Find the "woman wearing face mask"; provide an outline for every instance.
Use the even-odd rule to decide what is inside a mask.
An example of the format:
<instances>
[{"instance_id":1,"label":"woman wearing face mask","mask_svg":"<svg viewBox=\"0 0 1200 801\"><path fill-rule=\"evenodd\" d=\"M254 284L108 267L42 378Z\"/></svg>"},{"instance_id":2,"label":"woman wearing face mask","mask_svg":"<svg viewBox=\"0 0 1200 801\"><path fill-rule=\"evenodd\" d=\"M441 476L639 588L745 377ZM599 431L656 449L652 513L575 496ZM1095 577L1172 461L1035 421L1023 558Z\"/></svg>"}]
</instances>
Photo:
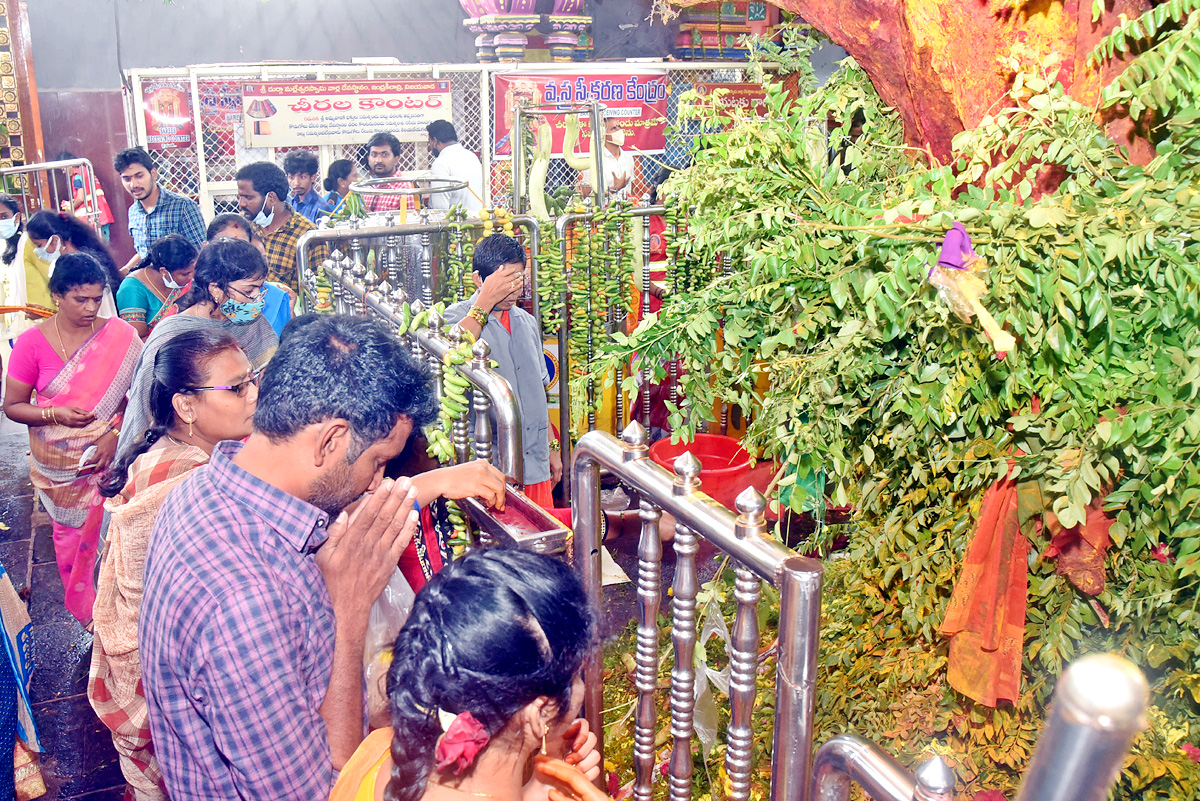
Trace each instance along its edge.
<instances>
[{"instance_id":1,"label":"woman wearing face mask","mask_svg":"<svg viewBox=\"0 0 1200 801\"><path fill-rule=\"evenodd\" d=\"M637 172L632 153L622 149L625 141L625 132L620 128L618 120L614 117L607 117L605 121L605 134L603 156L603 165L605 181L605 191L611 201L628 199L632 192L632 185ZM590 195L592 188L588 169L580 172L581 192L584 197Z\"/></svg>"},{"instance_id":2,"label":"woman wearing face mask","mask_svg":"<svg viewBox=\"0 0 1200 801\"><path fill-rule=\"evenodd\" d=\"M17 258L22 242L22 209L17 199L8 194L0 193L0 245L4 249L0 253L0 305L11 306L24 306L26 302L23 262ZM12 340L29 326L24 314L16 312L0 315L0 338L11 344Z\"/></svg>"},{"instance_id":3,"label":"woman wearing face mask","mask_svg":"<svg viewBox=\"0 0 1200 801\"><path fill-rule=\"evenodd\" d=\"M184 311L161 320L148 337L131 386L121 447L125 448L151 425L150 396L153 379L154 357L163 345L183 332L199 330L225 331L233 336L256 370L260 370L273 355L278 345L277 334L263 314L262 286L267 272L265 259L250 243L236 239L222 238L208 243L201 250L197 260L191 290L177 303Z\"/></svg>"},{"instance_id":4,"label":"woman wearing face mask","mask_svg":"<svg viewBox=\"0 0 1200 801\"><path fill-rule=\"evenodd\" d=\"M30 217L26 226L26 232L29 240L25 257L27 298L30 305L43 306L50 310L54 309L52 301L43 302L42 285L47 287L57 259L66 254L84 252L94 256L106 273L105 294L99 313L101 317L116 317L115 295L121 284L121 274L111 253L94 229L71 214L41 210ZM32 245L32 259L27 249Z\"/></svg>"},{"instance_id":5,"label":"woman wearing face mask","mask_svg":"<svg viewBox=\"0 0 1200 801\"><path fill-rule=\"evenodd\" d=\"M169 492L193 470L207 462L217 441L242 439L250 434L257 400L258 374L228 331L196 330L179 334L160 348L153 362L150 402L153 423L119 455L100 483L100 493L109 498L104 506L111 516L108 539L98 575L94 635L87 697L99 717L110 729L132 797L143 801L166 798L162 775L151 744L147 704L142 690L137 636L146 551L156 514Z\"/></svg>"},{"instance_id":6,"label":"woman wearing face mask","mask_svg":"<svg viewBox=\"0 0 1200 801\"><path fill-rule=\"evenodd\" d=\"M120 317L131 324L144 340L161 320L178 312L177 301L190 290L198 249L181 234L173 233L156 240L150 247L148 259L142 262L139 269L124 279L117 294L117 305Z\"/></svg>"},{"instance_id":7,"label":"woman wearing face mask","mask_svg":"<svg viewBox=\"0 0 1200 801\"><path fill-rule=\"evenodd\" d=\"M330 801L509 801L546 800L549 784L574 796L572 780L582 786L599 775L600 761L596 736L578 716L583 700L582 665L590 650L597 647L595 616L579 581L570 568L552 557L516 550L490 549L472 552L443 568L417 595L410 615L395 642L387 683L393 726L370 734L341 771Z\"/></svg>"},{"instance_id":8,"label":"woman wearing face mask","mask_svg":"<svg viewBox=\"0 0 1200 801\"><path fill-rule=\"evenodd\" d=\"M87 253L71 253L58 260L48 288L58 312L18 337L10 362L3 411L14 421L30 426L31 479L39 499L52 520L55 555L64 586L66 608L85 625L91 621L95 593L93 578L103 503L96 490L96 476L106 468L116 451L126 394L142 344L133 328L117 318L99 318L98 312L107 275L96 259Z\"/></svg>"}]
</instances>

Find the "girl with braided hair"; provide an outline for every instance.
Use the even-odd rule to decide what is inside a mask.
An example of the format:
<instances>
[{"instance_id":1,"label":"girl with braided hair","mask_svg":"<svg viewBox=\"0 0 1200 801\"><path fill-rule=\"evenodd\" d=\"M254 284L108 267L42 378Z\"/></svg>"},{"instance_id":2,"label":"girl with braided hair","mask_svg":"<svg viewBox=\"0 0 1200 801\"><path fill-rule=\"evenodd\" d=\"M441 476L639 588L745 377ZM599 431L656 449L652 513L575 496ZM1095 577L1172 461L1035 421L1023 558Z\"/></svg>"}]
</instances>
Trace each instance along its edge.
<instances>
[{"instance_id":1,"label":"girl with braided hair","mask_svg":"<svg viewBox=\"0 0 1200 801\"><path fill-rule=\"evenodd\" d=\"M590 650L596 647L596 620L580 583L569 567L552 557L517 550L493 549L473 552L446 566L417 594L411 614L397 637L387 683L393 726L370 734L341 772L330 801L541 801L581 796L607 798L590 784L601 772L595 736L578 716L583 700L582 665Z\"/></svg>"}]
</instances>

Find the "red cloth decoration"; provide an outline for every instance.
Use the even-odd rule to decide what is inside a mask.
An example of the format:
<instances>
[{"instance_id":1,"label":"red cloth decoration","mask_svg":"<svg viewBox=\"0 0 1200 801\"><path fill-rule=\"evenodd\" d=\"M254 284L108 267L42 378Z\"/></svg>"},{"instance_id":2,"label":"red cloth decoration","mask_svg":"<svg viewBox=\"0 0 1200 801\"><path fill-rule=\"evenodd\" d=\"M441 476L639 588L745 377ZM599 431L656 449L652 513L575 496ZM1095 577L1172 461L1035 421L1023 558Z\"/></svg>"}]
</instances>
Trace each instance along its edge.
<instances>
[{"instance_id":1,"label":"red cloth decoration","mask_svg":"<svg viewBox=\"0 0 1200 801\"><path fill-rule=\"evenodd\" d=\"M470 712L463 712L458 714L442 736L438 740L435 754L437 770L441 771L453 766L457 776L472 765L476 756L488 743L490 738L483 726Z\"/></svg>"}]
</instances>

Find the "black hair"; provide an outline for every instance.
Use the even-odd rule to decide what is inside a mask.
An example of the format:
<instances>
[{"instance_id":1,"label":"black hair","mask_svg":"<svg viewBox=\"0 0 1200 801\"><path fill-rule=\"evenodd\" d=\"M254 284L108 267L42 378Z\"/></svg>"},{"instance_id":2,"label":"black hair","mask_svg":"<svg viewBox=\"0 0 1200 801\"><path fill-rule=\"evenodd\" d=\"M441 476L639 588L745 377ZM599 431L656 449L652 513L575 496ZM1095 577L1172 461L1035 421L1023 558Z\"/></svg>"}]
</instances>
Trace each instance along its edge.
<instances>
[{"instance_id":1,"label":"black hair","mask_svg":"<svg viewBox=\"0 0 1200 801\"><path fill-rule=\"evenodd\" d=\"M210 284L216 284L223 292L228 293L229 286L233 281L264 278L267 274L267 267L264 257L253 245L240 239L218 238L201 249L196 265L192 288L181 305L186 308L199 303L213 301L209 289Z\"/></svg>"},{"instance_id":2,"label":"black hair","mask_svg":"<svg viewBox=\"0 0 1200 801\"><path fill-rule=\"evenodd\" d=\"M651 205L658 205L660 199L658 194L661 187L676 170L676 168L669 165L663 165L657 174L651 187L649 201Z\"/></svg>"},{"instance_id":3,"label":"black hair","mask_svg":"<svg viewBox=\"0 0 1200 801\"><path fill-rule=\"evenodd\" d=\"M185 269L193 264L197 259L199 251L193 243L185 237L177 233L171 233L156 240L150 245L148 260L143 262L141 266L156 269L165 269L169 272Z\"/></svg>"},{"instance_id":4,"label":"black hair","mask_svg":"<svg viewBox=\"0 0 1200 801\"><path fill-rule=\"evenodd\" d=\"M175 413L172 401L175 395L206 384L208 366L213 358L226 351L240 349L236 339L227 331L202 329L183 332L167 340L155 354L149 394L150 428L134 439L119 453L101 479L98 490L103 497L113 497L123 489L127 480L129 468L136 459L167 433L174 421Z\"/></svg>"},{"instance_id":5,"label":"black hair","mask_svg":"<svg viewBox=\"0 0 1200 801\"><path fill-rule=\"evenodd\" d=\"M337 159L330 164L328 169L327 176L323 182L324 189L331 192L337 190L337 185L339 180L343 180L348 178L353 170L354 164L350 159Z\"/></svg>"},{"instance_id":6,"label":"black hair","mask_svg":"<svg viewBox=\"0 0 1200 801\"><path fill-rule=\"evenodd\" d=\"M106 282L115 298L122 280L120 271L109 249L93 228L70 213L41 210L31 216L26 225L26 230L30 238L47 240L56 235L65 243L69 243L77 251L87 252L97 260L106 274Z\"/></svg>"},{"instance_id":7,"label":"black hair","mask_svg":"<svg viewBox=\"0 0 1200 801\"><path fill-rule=\"evenodd\" d=\"M294 150L287 153L284 158L282 167L287 176L303 173L314 176L319 175L319 162L316 156L307 150Z\"/></svg>"},{"instance_id":8,"label":"black hair","mask_svg":"<svg viewBox=\"0 0 1200 801\"><path fill-rule=\"evenodd\" d=\"M250 181L255 192L265 197L268 193L274 193L279 201L285 201L289 192L289 188L286 176L280 167L270 162L256 162L242 166L236 173L235 181Z\"/></svg>"},{"instance_id":9,"label":"black hair","mask_svg":"<svg viewBox=\"0 0 1200 801\"><path fill-rule=\"evenodd\" d=\"M439 142L448 143L457 142L458 137L454 126L451 122L444 120L438 120L427 124L426 129L427 133Z\"/></svg>"},{"instance_id":10,"label":"black hair","mask_svg":"<svg viewBox=\"0 0 1200 801\"><path fill-rule=\"evenodd\" d=\"M279 342L282 343L296 333L321 319L321 315L314 313L308 313L291 317L280 332L279 337Z\"/></svg>"},{"instance_id":11,"label":"black hair","mask_svg":"<svg viewBox=\"0 0 1200 801\"><path fill-rule=\"evenodd\" d=\"M560 717L569 710L572 685L596 639L596 618L581 583L569 567L553 557L524 551L495 548L472 552L442 568L416 596L412 610L396 640L387 685L394 729L391 751L393 768L384 796L387 801L416 801L423 795L432 772L437 738L442 734L438 710L453 714L470 712L493 738L525 707L542 696L555 700Z\"/></svg>"},{"instance_id":12,"label":"black hair","mask_svg":"<svg viewBox=\"0 0 1200 801\"><path fill-rule=\"evenodd\" d=\"M94 284L104 285L106 278L104 269L98 260L91 253L80 251L73 253L65 254L56 261L54 270L49 280L49 289L51 293L61 296L79 287Z\"/></svg>"},{"instance_id":13,"label":"black hair","mask_svg":"<svg viewBox=\"0 0 1200 801\"><path fill-rule=\"evenodd\" d=\"M526 264L526 252L523 246L514 238L505 234L492 234L481 241L474 251L472 262L472 269L484 280L503 265L513 263Z\"/></svg>"},{"instance_id":14,"label":"black hair","mask_svg":"<svg viewBox=\"0 0 1200 801\"><path fill-rule=\"evenodd\" d=\"M392 134L387 132L381 132L372 136L368 141L366 146L368 151L372 148L385 146L389 146L393 155L397 157L400 153L400 142L398 138Z\"/></svg>"},{"instance_id":15,"label":"black hair","mask_svg":"<svg viewBox=\"0 0 1200 801\"><path fill-rule=\"evenodd\" d=\"M206 240L211 241L220 233L230 226L235 225L245 232L248 238L252 235L252 228L250 222L245 217L240 214L227 212L217 215L209 224L206 230Z\"/></svg>"},{"instance_id":16,"label":"black hair","mask_svg":"<svg viewBox=\"0 0 1200 801\"><path fill-rule=\"evenodd\" d=\"M24 223L18 222L16 232L10 237L6 239L3 254L0 254L0 261L10 265L16 256L21 233L24 229ZM15 215L24 212L18 200L10 194L0 192L0 206L6 207Z\"/></svg>"},{"instance_id":17,"label":"black hair","mask_svg":"<svg viewBox=\"0 0 1200 801\"><path fill-rule=\"evenodd\" d=\"M287 440L306 427L337 417L348 421L354 445L347 453L347 461L352 463L369 447L389 436L401 416L411 419L415 429L434 421L438 412L429 371L414 359L396 337L380 323L360 316L325 316L290 333L277 350L263 375L254 427L273 441Z\"/></svg>"},{"instance_id":18,"label":"black hair","mask_svg":"<svg viewBox=\"0 0 1200 801\"><path fill-rule=\"evenodd\" d=\"M148 171L155 169L156 165L153 159L147 151L141 147L132 147L121 151L114 156L113 163L114 170L119 174L134 164L140 164Z\"/></svg>"}]
</instances>

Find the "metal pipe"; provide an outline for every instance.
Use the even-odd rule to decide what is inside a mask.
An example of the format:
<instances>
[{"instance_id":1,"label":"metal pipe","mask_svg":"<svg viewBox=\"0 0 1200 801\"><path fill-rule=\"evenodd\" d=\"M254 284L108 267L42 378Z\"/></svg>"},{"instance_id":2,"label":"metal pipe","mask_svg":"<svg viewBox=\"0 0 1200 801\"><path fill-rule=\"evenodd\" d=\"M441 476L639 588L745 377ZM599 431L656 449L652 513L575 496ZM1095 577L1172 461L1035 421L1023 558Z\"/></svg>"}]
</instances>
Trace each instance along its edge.
<instances>
[{"instance_id":1,"label":"metal pipe","mask_svg":"<svg viewBox=\"0 0 1200 801\"><path fill-rule=\"evenodd\" d=\"M661 602L661 586L663 550L658 528L662 512L652 503L644 498L640 501L639 514L642 522L638 551L637 594L639 616L635 659L638 696L635 718L634 755L635 778L633 791L634 801L650 801L653 795L657 709L656 703L659 651L658 615ZM630 427L625 436L627 460L648 458L647 431Z\"/></svg>"},{"instance_id":2,"label":"metal pipe","mask_svg":"<svg viewBox=\"0 0 1200 801\"><path fill-rule=\"evenodd\" d=\"M820 561L793 554L783 561L776 584L781 596L778 637L780 645L776 671L776 697L772 761L771 801L803 801L807 796L811 783L810 760L813 748L816 687L823 567Z\"/></svg>"},{"instance_id":3,"label":"metal pipe","mask_svg":"<svg viewBox=\"0 0 1200 801\"><path fill-rule=\"evenodd\" d=\"M1082 657L1067 668L1055 691L1048 720L1017 795L1017 801L1104 801L1118 777L1131 741L1147 724L1145 713L1149 698L1148 684L1142 673L1128 660L1112 654L1097 653Z\"/></svg>"},{"instance_id":4,"label":"metal pipe","mask_svg":"<svg viewBox=\"0 0 1200 801\"><path fill-rule=\"evenodd\" d=\"M818 750L813 763L813 787L811 801L847 801L851 783L858 784L868 796L876 801L912 801L916 787L916 779L880 746L857 735L847 734L832 738Z\"/></svg>"},{"instance_id":5,"label":"metal pipe","mask_svg":"<svg viewBox=\"0 0 1200 801\"><path fill-rule=\"evenodd\" d=\"M595 169L595 175L591 176L596 197L596 207L603 210L608 204L606 193L606 177L603 158L604 148L604 133L599 102L592 100L590 104L590 112L592 128L591 144L592 144Z\"/></svg>"},{"instance_id":6,"label":"metal pipe","mask_svg":"<svg viewBox=\"0 0 1200 801\"><path fill-rule=\"evenodd\" d=\"M692 794L693 757L691 747L694 733L695 693L695 671L694 656L697 639L696 600L698 581L695 556L698 549L697 536L691 528L677 521L673 546L677 557L673 587L671 636L674 650L674 665L671 672L670 710L673 745L669 763L668 789L670 801L690 801ZM674 461L673 495L688 499L699 491L701 465L697 457L687 450Z\"/></svg>"},{"instance_id":7,"label":"metal pipe","mask_svg":"<svg viewBox=\"0 0 1200 801\"><path fill-rule=\"evenodd\" d=\"M524 181L523 144L523 109L518 103L513 111L514 115L513 124L510 130L510 137L512 168L512 210L518 214L522 212L521 199L521 189Z\"/></svg>"},{"instance_id":8,"label":"metal pipe","mask_svg":"<svg viewBox=\"0 0 1200 801\"><path fill-rule=\"evenodd\" d=\"M475 387L486 394L496 414L497 445L495 465L515 483L523 483L522 426L519 407L512 388L501 375L490 367L481 368L469 361L453 367ZM403 322L396 308L390 303L352 281L341 266L331 265L328 277L333 282L341 314L346 296L350 296L364 308L374 312L396 327ZM435 331L410 328L408 335L420 349L440 361L451 347L450 341ZM339 285L342 291L336 292Z\"/></svg>"}]
</instances>

